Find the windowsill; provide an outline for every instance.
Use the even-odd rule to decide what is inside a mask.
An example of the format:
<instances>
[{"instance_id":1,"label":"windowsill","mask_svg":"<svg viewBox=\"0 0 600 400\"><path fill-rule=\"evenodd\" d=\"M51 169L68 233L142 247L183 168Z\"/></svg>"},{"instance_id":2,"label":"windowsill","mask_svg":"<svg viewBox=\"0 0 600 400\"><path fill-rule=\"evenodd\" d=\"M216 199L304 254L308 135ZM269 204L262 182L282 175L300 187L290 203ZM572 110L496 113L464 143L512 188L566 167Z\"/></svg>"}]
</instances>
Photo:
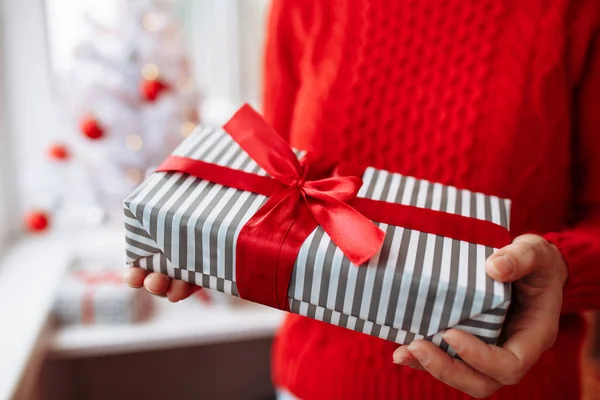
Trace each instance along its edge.
<instances>
[{"instance_id":1,"label":"windowsill","mask_svg":"<svg viewBox=\"0 0 600 400\"><path fill-rule=\"evenodd\" d=\"M89 357L195 346L235 341L245 341L272 337L282 321L283 313L274 309L249 303L232 306L228 305L205 306L193 298L174 304L164 299L156 298L154 314L147 320L137 324L117 326L71 326L58 329L51 341L50 355L54 357Z\"/></svg>"},{"instance_id":2,"label":"windowsill","mask_svg":"<svg viewBox=\"0 0 600 400\"><path fill-rule=\"evenodd\" d=\"M0 398L12 398L20 381L24 375L30 362L42 348L38 347L40 334L44 329L50 312L55 291L61 281L64 271L69 263L71 254L67 244L73 242L64 239L73 239L61 234L51 234L37 237L25 237L9 248L6 255L0 262L0 320L6 328L3 330L0 342L0 354L2 354L0 365Z\"/></svg>"},{"instance_id":3,"label":"windowsill","mask_svg":"<svg viewBox=\"0 0 600 400\"><path fill-rule=\"evenodd\" d=\"M3 330L0 348L0 398L11 398L30 369L37 365L35 361L48 354L54 357L84 357L209 344L228 341L250 340L273 336L282 321L284 313L273 309L248 303L236 305L224 305L204 306L194 298L173 305L164 299L155 299L155 310L148 320L139 324L126 326L54 327L48 322L55 294L69 265L79 257L90 258L100 257L119 260L124 258L124 232L118 227L82 231L54 232L45 235L25 237L9 248L7 254L0 262L0 319L7 328Z\"/></svg>"},{"instance_id":4,"label":"windowsill","mask_svg":"<svg viewBox=\"0 0 600 400\"><path fill-rule=\"evenodd\" d=\"M0 348L0 398L11 398L33 361L48 350L48 338L49 318L56 292L69 265L78 257L101 257L108 254L124 257L122 248L123 234L118 228L95 229L66 231L53 231L40 235L26 236L8 248L5 256L0 261L0 319L6 328L1 332Z\"/></svg>"}]
</instances>

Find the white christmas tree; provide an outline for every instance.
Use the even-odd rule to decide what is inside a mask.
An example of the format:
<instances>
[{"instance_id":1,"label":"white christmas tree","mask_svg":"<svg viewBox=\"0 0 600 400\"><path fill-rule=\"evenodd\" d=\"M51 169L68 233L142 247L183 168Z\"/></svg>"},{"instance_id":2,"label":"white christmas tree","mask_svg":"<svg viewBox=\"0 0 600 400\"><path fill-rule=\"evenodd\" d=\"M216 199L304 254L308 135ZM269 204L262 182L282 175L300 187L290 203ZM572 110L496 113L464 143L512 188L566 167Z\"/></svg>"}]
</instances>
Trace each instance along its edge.
<instances>
[{"instance_id":1,"label":"white christmas tree","mask_svg":"<svg viewBox=\"0 0 600 400\"><path fill-rule=\"evenodd\" d=\"M122 200L142 181L146 174L158 165L185 136L189 135L198 122L198 98L187 59L181 32L171 2L158 0L119 0L119 15L115 23L109 26L101 25L87 15L86 19L90 28L89 36L76 48L74 66L66 102L68 113L77 133L65 141L51 146L50 157L55 161L60 161L63 175L57 184L65 188L60 195L72 198L87 191L88 195L80 197L92 207L100 207L103 213L119 215ZM54 206L66 203L62 200L53 202ZM83 184L71 180L84 180Z\"/></svg>"}]
</instances>

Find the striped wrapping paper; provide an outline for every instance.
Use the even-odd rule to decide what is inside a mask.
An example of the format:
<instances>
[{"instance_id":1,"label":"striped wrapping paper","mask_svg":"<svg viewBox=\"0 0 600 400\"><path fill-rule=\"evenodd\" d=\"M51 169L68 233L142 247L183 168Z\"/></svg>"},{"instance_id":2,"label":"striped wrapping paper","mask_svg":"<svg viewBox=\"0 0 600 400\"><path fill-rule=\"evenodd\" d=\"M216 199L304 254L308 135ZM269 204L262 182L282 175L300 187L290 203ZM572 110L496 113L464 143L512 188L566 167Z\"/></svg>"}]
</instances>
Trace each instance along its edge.
<instances>
[{"instance_id":1,"label":"striped wrapping paper","mask_svg":"<svg viewBox=\"0 0 600 400\"><path fill-rule=\"evenodd\" d=\"M499 335L510 300L510 285L493 281L485 274L484 261L496 249L395 226L377 223L386 235L382 250L364 266L353 266L321 228L317 227L304 242L298 255L288 292L290 310L295 313L403 344L418 338L431 340L453 355L453 350L440 339L444 329L455 327L472 333L488 343L494 343ZM266 200L265 196L226 187L180 173L156 172L125 200L126 251L129 265L162 272L174 278L237 296L235 268L236 241L242 227ZM433 209L489 221L509 228L510 201L372 168L368 168L363 177L364 183L357 196ZM199 128L175 150L174 155L197 159L265 176L265 172L221 129Z\"/></svg>"},{"instance_id":2,"label":"striped wrapping paper","mask_svg":"<svg viewBox=\"0 0 600 400\"><path fill-rule=\"evenodd\" d=\"M134 323L141 320L151 311L152 299L150 295L144 291L132 291L124 283L118 284L107 282L92 284L86 283L77 278L76 274L70 272L64 280L53 304L53 315L59 323L67 325L117 325Z\"/></svg>"}]
</instances>

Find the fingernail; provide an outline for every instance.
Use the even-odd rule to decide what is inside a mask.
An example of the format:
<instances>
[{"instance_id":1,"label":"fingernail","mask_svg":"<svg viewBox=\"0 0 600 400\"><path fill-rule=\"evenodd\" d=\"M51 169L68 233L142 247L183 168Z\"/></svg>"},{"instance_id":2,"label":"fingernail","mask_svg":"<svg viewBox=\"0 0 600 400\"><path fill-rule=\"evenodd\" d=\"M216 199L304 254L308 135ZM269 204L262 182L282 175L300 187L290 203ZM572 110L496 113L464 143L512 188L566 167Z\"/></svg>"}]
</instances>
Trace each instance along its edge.
<instances>
[{"instance_id":1,"label":"fingernail","mask_svg":"<svg viewBox=\"0 0 600 400\"><path fill-rule=\"evenodd\" d=\"M426 351L423 349L418 345L412 343L408 345L408 349L412 355L416 358L421 365L425 367L428 363L429 361L429 357Z\"/></svg>"},{"instance_id":2,"label":"fingernail","mask_svg":"<svg viewBox=\"0 0 600 400\"><path fill-rule=\"evenodd\" d=\"M499 255L501 256L496 257L491 260L492 267L498 274L506 277L510 277L514 272L516 268L512 260L508 257L504 255Z\"/></svg>"},{"instance_id":3,"label":"fingernail","mask_svg":"<svg viewBox=\"0 0 600 400\"><path fill-rule=\"evenodd\" d=\"M402 364L406 359L408 355L407 355L405 351L401 350L404 348L402 347L400 348L398 348L393 354L393 362L396 364Z\"/></svg>"},{"instance_id":4,"label":"fingernail","mask_svg":"<svg viewBox=\"0 0 600 400\"><path fill-rule=\"evenodd\" d=\"M127 284L128 286L135 289L138 289L142 287L141 285L139 286L132 285L128 283Z\"/></svg>"},{"instance_id":5,"label":"fingernail","mask_svg":"<svg viewBox=\"0 0 600 400\"><path fill-rule=\"evenodd\" d=\"M415 369L420 369L420 363L409 353L400 354L399 352L395 352L393 356L394 360L392 361L396 364L409 367Z\"/></svg>"},{"instance_id":6,"label":"fingernail","mask_svg":"<svg viewBox=\"0 0 600 400\"><path fill-rule=\"evenodd\" d=\"M168 295L164 294L153 291L147 287L145 287L147 291L153 295L164 298L168 297L166 296Z\"/></svg>"}]
</instances>

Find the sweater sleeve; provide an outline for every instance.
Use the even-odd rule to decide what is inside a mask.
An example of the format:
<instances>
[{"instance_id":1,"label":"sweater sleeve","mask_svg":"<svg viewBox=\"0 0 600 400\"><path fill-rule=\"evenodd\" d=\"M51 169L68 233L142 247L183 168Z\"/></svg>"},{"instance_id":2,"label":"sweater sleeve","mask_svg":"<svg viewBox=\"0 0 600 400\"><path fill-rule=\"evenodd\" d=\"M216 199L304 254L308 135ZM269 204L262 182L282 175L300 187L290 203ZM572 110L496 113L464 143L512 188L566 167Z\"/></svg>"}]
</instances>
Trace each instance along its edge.
<instances>
[{"instance_id":1,"label":"sweater sleeve","mask_svg":"<svg viewBox=\"0 0 600 400\"><path fill-rule=\"evenodd\" d=\"M600 39L597 34L589 49L585 70L577 93L574 114L575 121L574 156L574 168L575 192L574 205L575 223L563 231L550 233L545 238L557 246L563 255L568 267L568 278L564 290L563 313L577 312L585 310L600 309Z\"/></svg>"},{"instance_id":2,"label":"sweater sleeve","mask_svg":"<svg viewBox=\"0 0 600 400\"><path fill-rule=\"evenodd\" d=\"M294 109L294 105L299 84L299 63L302 39L301 34L301 13L298 4L303 2L296 0L272 0L267 20L265 49L264 50L263 89L262 97L264 118L289 142Z\"/></svg>"}]
</instances>

